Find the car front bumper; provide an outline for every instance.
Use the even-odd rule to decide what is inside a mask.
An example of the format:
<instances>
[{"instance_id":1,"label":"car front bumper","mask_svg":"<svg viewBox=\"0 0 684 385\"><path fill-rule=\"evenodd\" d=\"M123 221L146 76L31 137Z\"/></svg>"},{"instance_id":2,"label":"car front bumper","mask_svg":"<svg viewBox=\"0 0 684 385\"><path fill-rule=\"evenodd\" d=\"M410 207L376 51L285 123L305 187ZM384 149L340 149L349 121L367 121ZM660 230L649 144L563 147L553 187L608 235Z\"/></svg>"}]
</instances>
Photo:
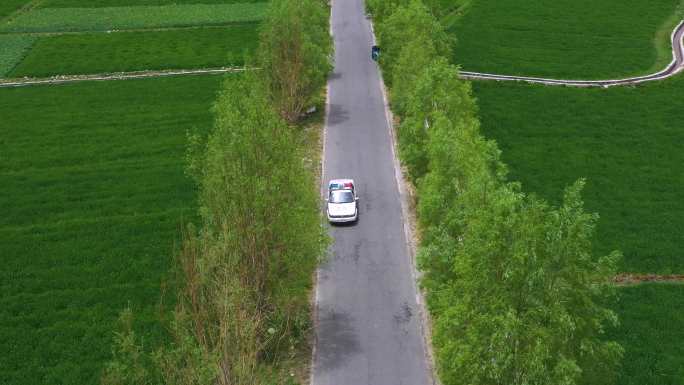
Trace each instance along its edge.
<instances>
[{"instance_id":1,"label":"car front bumper","mask_svg":"<svg viewBox=\"0 0 684 385\"><path fill-rule=\"evenodd\" d=\"M336 217L338 216L332 217L328 212L327 215L328 221L332 223L344 223L355 222L358 218L358 211L352 216Z\"/></svg>"}]
</instances>

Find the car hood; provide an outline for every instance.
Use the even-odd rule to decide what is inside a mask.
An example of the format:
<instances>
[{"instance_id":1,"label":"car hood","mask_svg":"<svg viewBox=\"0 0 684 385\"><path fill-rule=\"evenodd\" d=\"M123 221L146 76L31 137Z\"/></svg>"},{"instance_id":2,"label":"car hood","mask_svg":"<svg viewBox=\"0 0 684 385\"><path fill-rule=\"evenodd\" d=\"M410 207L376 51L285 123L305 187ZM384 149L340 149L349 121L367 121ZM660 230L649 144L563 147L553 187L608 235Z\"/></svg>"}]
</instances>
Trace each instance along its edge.
<instances>
[{"instance_id":1,"label":"car hood","mask_svg":"<svg viewBox=\"0 0 684 385\"><path fill-rule=\"evenodd\" d=\"M355 201L350 203L328 203L328 211L330 215L335 216L349 216L354 215L356 209L356 205Z\"/></svg>"}]
</instances>

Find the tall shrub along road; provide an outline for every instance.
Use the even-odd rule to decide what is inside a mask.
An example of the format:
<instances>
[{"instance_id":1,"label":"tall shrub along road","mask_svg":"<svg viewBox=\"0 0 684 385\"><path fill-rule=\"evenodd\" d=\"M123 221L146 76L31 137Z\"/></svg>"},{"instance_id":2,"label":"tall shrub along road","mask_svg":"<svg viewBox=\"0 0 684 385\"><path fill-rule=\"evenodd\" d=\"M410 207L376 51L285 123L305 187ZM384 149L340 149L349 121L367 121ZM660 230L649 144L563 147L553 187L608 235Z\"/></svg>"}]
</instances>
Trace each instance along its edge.
<instances>
[{"instance_id":1,"label":"tall shrub along road","mask_svg":"<svg viewBox=\"0 0 684 385\"><path fill-rule=\"evenodd\" d=\"M476 107L469 84L459 79L457 67L448 63L446 52L439 48L447 35L420 0L398 1L371 1L371 10L379 9L376 26L384 52L383 69L392 79L391 101L403 119L398 132L401 155L418 190L418 216L422 238L419 261L433 324L433 343L440 380L445 384L584 384L611 383L623 350L617 343L604 339L604 328L617 322L616 315L606 307L614 293L611 281L620 253L599 257L591 255L591 239L597 216L584 211L581 198L582 180L568 187L561 207L552 207L538 198L524 194L519 184L506 179L507 168L500 160L500 152L495 142L486 140L480 133ZM427 41L435 41L425 52L431 56L420 69L407 58L416 53L416 47Z\"/></svg>"},{"instance_id":2,"label":"tall shrub along road","mask_svg":"<svg viewBox=\"0 0 684 385\"><path fill-rule=\"evenodd\" d=\"M116 334L113 359L106 367L102 380L103 384L293 384L300 380L301 364L310 357L307 342L311 325L309 296L313 272L327 244L327 238L322 227L314 170L307 166L299 127L287 123L283 117L295 124L301 115L290 108L292 99L305 105L316 99L320 91L315 79L324 77L328 70L329 40L315 40L325 32L328 12L318 0L275 0L262 32L262 52L256 63L263 69L228 78L214 108L216 118L214 128L208 135L191 135L188 156L188 172L197 182L200 193L200 226L187 226L183 234L183 243L176 256L177 303L168 326L168 342L158 347L145 347L130 326L133 315L129 310L122 313L122 329ZM285 80L272 73L267 63L284 54L276 40L283 36L272 32L290 29L292 41L306 42L307 50L297 51L297 66ZM292 85L287 96L276 91Z\"/></svg>"}]
</instances>

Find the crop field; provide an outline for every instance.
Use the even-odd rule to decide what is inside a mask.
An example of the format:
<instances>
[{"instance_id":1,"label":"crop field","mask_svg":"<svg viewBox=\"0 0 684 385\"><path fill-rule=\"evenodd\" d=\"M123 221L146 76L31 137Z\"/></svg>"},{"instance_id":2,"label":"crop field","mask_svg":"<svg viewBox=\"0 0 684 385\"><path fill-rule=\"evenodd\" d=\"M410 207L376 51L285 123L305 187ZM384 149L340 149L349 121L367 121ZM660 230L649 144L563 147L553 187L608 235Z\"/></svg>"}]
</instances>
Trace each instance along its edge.
<instances>
[{"instance_id":1,"label":"crop field","mask_svg":"<svg viewBox=\"0 0 684 385\"><path fill-rule=\"evenodd\" d=\"M0 47L3 51L0 51L0 78L4 77L21 61L24 56L30 49L35 41L35 37L23 35L0 35Z\"/></svg>"},{"instance_id":2,"label":"crop field","mask_svg":"<svg viewBox=\"0 0 684 385\"><path fill-rule=\"evenodd\" d=\"M31 0L3 0L0 4L0 19L8 16L29 2Z\"/></svg>"},{"instance_id":3,"label":"crop field","mask_svg":"<svg viewBox=\"0 0 684 385\"><path fill-rule=\"evenodd\" d=\"M613 78L645 73L655 69L662 69L672 58L670 49L656 49L665 44L654 45L656 35L667 40L677 20L671 17L681 0L628 0L622 1L568 0L541 0L527 1L522 6L519 0L474 0L466 15L449 29L458 40L455 52L455 62L462 64L464 70L502 74L581 79Z\"/></svg>"},{"instance_id":4,"label":"crop field","mask_svg":"<svg viewBox=\"0 0 684 385\"><path fill-rule=\"evenodd\" d=\"M90 8L103 7L136 6L152 6L159 5L182 4L219 4L242 3L250 3L263 2L268 0L45 0L38 6L42 8L81 8L86 7Z\"/></svg>"},{"instance_id":5,"label":"crop field","mask_svg":"<svg viewBox=\"0 0 684 385\"><path fill-rule=\"evenodd\" d=\"M128 29L142 29L218 25L224 25L230 23L256 21L263 19L268 3L242 3L240 4L190 4L151 6L112 7L102 8L43 8L24 13L6 23L0 25L0 32L53 32L76 31L102 31Z\"/></svg>"},{"instance_id":6,"label":"crop field","mask_svg":"<svg viewBox=\"0 0 684 385\"><path fill-rule=\"evenodd\" d=\"M252 55L258 40L258 26L269 3L263 1L203 0L201 4L193 0L180 1L176 0L101 0L97 1L75 0L47 0L37 3L37 7L0 22L0 78L40 77L133 71L243 66L246 55Z\"/></svg>"},{"instance_id":7,"label":"crop field","mask_svg":"<svg viewBox=\"0 0 684 385\"><path fill-rule=\"evenodd\" d=\"M148 344L160 338L160 332L149 327L158 316L161 286L169 269L175 241L182 221L192 220L195 213L195 193L193 183L185 176L183 162L186 145L186 131L194 128L205 131L212 123L211 106L221 80L219 76L190 77L75 84L62 86L0 89L0 179L4 188L0 200L0 254L3 258L0 280L0 384L97 384L103 363L109 358L111 340L118 313L129 303L140 316L139 330L143 330Z\"/></svg>"},{"instance_id":8,"label":"crop field","mask_svg":"<svg viewBox=\"0 0 684 385\"><path fill-rule=\"evenodd\" d=\"M684 238L681 234L684 224L684 174L678 169L684 162L684 154L679 146L684 140L681 123L684 119L684 110L678 101L684 92L684 77L677 77L667 82L634 88L580 89L495 83L474 83L479 102L485 135L498 141L503 153L503 159L512 169L512 178L523 182L524 188L557 203L560 198L563 188L582 176L588 179L584 196L588 209L599 213L601 217L595 243L598 253L605 253L616 248L624 252L623 270L630 272L668 273L684 271Z\"/></svg>"},{"instance_id":9,"label":"crop field","mask_svg":"<svg viewBox=\"0 0 684 385\"><path fill-rule=\"evenodd\" d=\"M99 33L58 35L38 38L29 53L7 76L12 77L21 77L25 76L42 77L58 75L116 72L125 71L201 68L244 65L244 55L253 52L257 45L258 23L232 25L227 27L161 31L125 32L107 34Z\"/></svg>"},{"instance_id":10,"label":"crop field","mask_svg":"<svg viewBox=\"0 0 684 385\"><path fill-rule=\"evenodd\" d=\"M173 305L173 295L159 302L165 287L171 286L170 265L181 224L195 219L195 186L183 173L188 129L206 130L213 122L211 107L222 78L214 75L23 88L0 90L0 181L4 191L0 198L0 252L5 267L0 274L0 384L98 384L104 363L110 359L112 338L119 312L130 304L136 313L136 328L148 347L165 337L158 318ZM126 71L198 68L243 65L245 54L255 50L259 24L268 3L227 1L105 0L98 1L44 0L34 9L0 22L0 77L40 77ZM13 12L26 1L0 4L0 12Z\"/></svg>"},{"instance_id":11,"label":"crop field","mask_svg":"<svg viewBox=\"0 0 684 385\"><path fill-rule=\"evenodd\" d=\"M609 336L622 343L626 350L617 384L624 385L680 385L684 384L684 328L684 314L681 310L684 305L684 285L650 284L620 289L621 299L616 306L621 324L618 329L610 331Z\"/></svg>"}]
</instances>

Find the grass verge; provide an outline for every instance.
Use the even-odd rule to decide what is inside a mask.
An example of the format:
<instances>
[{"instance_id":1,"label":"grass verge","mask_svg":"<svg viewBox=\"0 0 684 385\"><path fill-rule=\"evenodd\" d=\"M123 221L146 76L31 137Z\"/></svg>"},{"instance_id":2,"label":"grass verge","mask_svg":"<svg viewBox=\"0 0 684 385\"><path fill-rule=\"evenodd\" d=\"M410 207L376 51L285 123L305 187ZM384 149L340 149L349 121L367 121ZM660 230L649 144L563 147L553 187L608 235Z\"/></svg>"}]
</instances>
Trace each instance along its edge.
<instances>
[{"instance_id":1,"label":"grass verge","mask_svg":"<svg viewBox=\"0 0 684 385\"><path fill-rule=\"evenodd\" d=\"M684 140L684 131L679 128L684 113L677 101L684 90L684 78L678 77L660 83L634 88L580 89L480 82L474 83L475 93L479 101L484 133L498 142L503 152L503 159L512 169L512 179L521 181L526 190L558 203L564 187L584 176L588 181L584 194L587 209L601 214L595 243L599 255L618 248L624 252L623 271L641 273L676 273L684 271L684 239L680 236L684 224L684 175L677 169L684 161L680 145Z\"/></svg>"},{"instance_id":2,"label":"grass verge","mask_svg":"<svg viewBox=\"0 0 684 385\"><path fill-rule=\"evenodd\" d=\"M674 13L681 0L655 0L646 2L638 0L619 1L565 0L538 0L526 3L523 7L517 0L479 0L473 2L468 12L450 31L458 40L453 61L462 65L465 70L511 75L541 76L574 79L594 79L613 78L646 73L656 63L661 63L664 52L659 52L653 44L654 37L665 20ZM666 35L667 45L671 30Z\"/></svg>"},{"instance_id":3,"label":"grass verge","mask_svg":"<svg viewBox=\"0 0 684 385\"><path fill-rule=\"evenodd\" d=\"M617 383L623 385L684 385L684 346L681 342L684 338L684 314L680 310L684 305L684 284L644 284L620 289L621 301L615 306L621 322L620 327L608 333L608 337L620 341L625 348L625 354Z\"/></svg>"},{"instance_id":4,"label":"grass verge","mask_svg":"<svg viewBox=\"0 0 684 385\"><path fill-rule=\"evenodd\" d=\"M149 344L161 338L158 303L160 287L170 267L173 244L183 215L187 221L195 215L195 187L183 172L187 128L208 129L212 123L210 109L221 81L219 76L154 79L0 90L0 180L4 188L0 200L0 250L4 267L0 273L0 357L0 384L98 384L102 365L110 358L112 334L119 312L129 304L139 317L137 326Z\"/></svg>"},{"instance_id":5,"label":"grass verge","mask_svg":"<svg viewBox=\"0 0 684 385\"><path fill-rule=\"evenodd\" d=\"M225 27L182 30L109 33L94 33L40 37L24 60L8 75L12 77L44 77L56 75L66 75L151 70L206 68L226 66L242 66L244 62L244 55L255 50L258 38L258 23L248 23Z\"/></svg>"},{"instance_id":6,"label":"grass verge","mask_svg":"<svg viewBox=\"0 0 684 385\"><path fill-rule=\"evenodd\" d=\"M679 12L675 12L665 21L657 31L653 40L653 43L656 49L657 55L657 60L650 69L645 72L654 73L663 69L672 62L673 57L672 52L672 41L671 36L674 29L682 20L682 16Z\"/></svg>"},{"instance_id":7,"label":"grass verge","mask_svg":"<svg viewBox=\"0 0 684 385\"><path fill-rule=\"evenodd\" d=\"M255 21L262 19L269 3L241 3L239 4L199 4L94 8L41 8L22 14L0 27L0 32L54 32L77 31L102 31L126 29L137 29L171 27L220 25L231 23Z\"/></svg>"}]
</instances>

